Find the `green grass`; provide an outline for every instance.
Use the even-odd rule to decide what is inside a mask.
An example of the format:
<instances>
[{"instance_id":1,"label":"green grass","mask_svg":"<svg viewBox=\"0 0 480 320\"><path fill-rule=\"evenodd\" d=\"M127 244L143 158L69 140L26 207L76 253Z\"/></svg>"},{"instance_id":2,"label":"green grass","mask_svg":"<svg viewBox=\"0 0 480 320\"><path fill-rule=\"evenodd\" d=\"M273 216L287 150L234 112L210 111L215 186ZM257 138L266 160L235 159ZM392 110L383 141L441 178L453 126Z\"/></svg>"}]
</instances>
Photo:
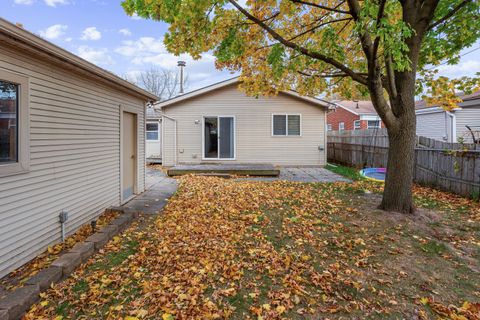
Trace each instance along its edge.
<instances>
[{"instance_id":1,"label":"green grass","mask_svg":"<svg viewBox=\"0 0 480 320\"><path fill-rule=\"evenodd\" d=\"M354 168L343 166L335 164L336 165L327 164L325 168L328 170L338 174L355 181L361 180L365 179L360 175L358 170Z\"/></svg>"},{"instance_id":2,"label":"green grass","mask_svg":"<svg viewBox=\"0 0 480 320\"><path fill-rule=\"evenodd\" d=\"M102 269L104 270L108 270L113 267L120 265L124 261L131 255L135 254L138 246L138 241L130 241L125 244L125 248L117 252L113 252L106 255L103 260L97 262L90 266L90 270L98 270Z\"/></svg>"}]
</instances>

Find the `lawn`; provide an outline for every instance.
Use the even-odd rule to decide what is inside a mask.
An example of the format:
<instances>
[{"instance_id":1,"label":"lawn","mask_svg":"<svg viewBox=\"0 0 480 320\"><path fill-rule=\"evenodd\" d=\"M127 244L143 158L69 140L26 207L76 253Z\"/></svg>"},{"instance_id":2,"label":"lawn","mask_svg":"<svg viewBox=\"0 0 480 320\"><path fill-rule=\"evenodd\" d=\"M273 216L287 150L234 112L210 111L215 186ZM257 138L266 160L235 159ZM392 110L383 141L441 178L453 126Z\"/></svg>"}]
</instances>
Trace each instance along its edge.
<instances>
[{"instance_id":1,"label":"lawn","mask_svg":"<svg viewBox=\"0 0 480 320\"><path fill-rule=\"evenodd\" d=\"M320 319L327 318L428 319L433 318L480 319L480 211L478 203L448 194L419 187L415 187L416 203L421 207L416 215L406 216L377 210L380 199L381 186L360 180L350 184L343 183L327 184L309 183L241 181L211 177L181 177L179 191L169 202L163 214L157 217L142 217L120 236L115 237L103 250L62 283L53 286L27 314L26 319L52 318L65 319L215 319Z\"/></svg>"}]
</instances>

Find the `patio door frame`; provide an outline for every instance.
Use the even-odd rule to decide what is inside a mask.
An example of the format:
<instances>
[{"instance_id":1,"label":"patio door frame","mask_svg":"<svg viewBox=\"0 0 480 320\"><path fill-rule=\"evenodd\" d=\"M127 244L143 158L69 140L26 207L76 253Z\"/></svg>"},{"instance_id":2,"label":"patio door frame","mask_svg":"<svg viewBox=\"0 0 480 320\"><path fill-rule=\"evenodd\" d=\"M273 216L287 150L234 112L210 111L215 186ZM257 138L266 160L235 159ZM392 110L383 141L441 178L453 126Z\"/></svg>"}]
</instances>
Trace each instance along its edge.
<instances>
[{"instance_id":1,"label":"patio door frame","mask_svg":"<svg viewBox=\"0 0 480 320\"><path fill-rule=\"evenodd\" d=\"M216 161L231 161L236 160L236 150L237 146L236 139L236 115L203 115L202 118L202 160L205 161L213 160ZM220 158L220 135L218 134L220 131L220 118L233 118L233 142L234 146L233 151L233 158ZM205 118L217 118L217 131L218 129L217 138L217 158L205 158Z\"/></svg>"}]
</instances>

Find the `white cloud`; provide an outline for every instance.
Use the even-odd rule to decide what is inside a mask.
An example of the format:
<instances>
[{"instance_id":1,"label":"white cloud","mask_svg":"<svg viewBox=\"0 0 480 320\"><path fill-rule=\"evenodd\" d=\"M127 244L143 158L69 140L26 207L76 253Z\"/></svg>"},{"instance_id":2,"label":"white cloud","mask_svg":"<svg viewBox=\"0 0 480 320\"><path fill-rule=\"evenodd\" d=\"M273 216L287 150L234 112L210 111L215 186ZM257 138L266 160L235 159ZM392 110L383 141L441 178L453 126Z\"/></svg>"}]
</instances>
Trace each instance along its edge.
<instances>
[{"instance_id":1,"label":"white cloud","mask_svg":"<svg viewBox=\"0 0 480 320\"><path fill-rule=\"evenodd\" d=\"M122 41L122 45L116 48L116 52L124 56L131 57L148 56L153 54L168 53L163 43L163 39L156 39L152 37L142 37L137 40L130 40Z\"/></svg>"},{"instance_id":2,"label":"white cloud","mask_svg":"<svg viewBox=\"0 0 480 320\"><path fill-rule=\"evenodd\" d=\"M128 28L124 28L122 29L121 30L120 28L119 33L125 36L131 36L132 34L132 33Z\"/></svg>"},{"instance_id":3,"label":"white cloud","mask_svg":"<svg viewBox=\"0 0 480 320\"><path fill-rule=\"evenodd\" d=\"M142 18L137 15L139 14L136 13L132 13L134 14L130 17L134 20L141 20Z\"/></svg>"},{"instance_id":4,"label":"white cloud","mask_svg":"<svg viewBox=\"0 0 480 320\"><path fill-rule=\"evenodd\" d=\"M110 65L115 63L109 54L109 52L107 49L103 48L98 49L83 45L78 48L78 55L82 58L92 63L100 65Z\"/></svg>"},{"instance_id":5,"label":"white cloud","mask_svg":"<svg viewBox=\"0 0 480 320\"><path fill-rule=\"evenodd\" d=\"M44 0L45 4L52 7L56 7L58 4L63 5L67 4L70 2L67 0Z\"/></svg>"},{"instance_id":6,"label":"white cloud","mask_svg":"<svg viewBox=\"0 0 480 320\"><path fill-rule=\"evenodd\" d=\"M30 5L34 3L34 0L14 0L15 5L16 4L23 5Z\"/></svg>"},{"instance_id":7,"label":"white cloud","mask_svg":"<svg viewBox=\"0 0 480 320\"><path fill-rule=\"evenodd\" d=\"M477 71L480 70L480 60L476 59L471 59L462 61L455 65L442 65L438 67L439 75L444 76L451 78L456 78L464 76L474 76Z\"/></svg>"},{"instance_id":8,"label":"white cloud","mask_svg":"<svg viewBox=\"0 0 480 320\"><path fill-rule=\"evenodd\" d=\"M64 35L68 27L68 26L60 24L55 24L39 32L42 37L50 40L57 39L63 35Z\"/></svg>"},{"instance_id":9,"label":"white cloud","mask_svg":"<svg viewBox=\"0 0 480 320\"><path fill-rule=\"evenodd\" d=\"M97 40L101 39L102 36L101 32L96 29L96 27L88 27L82 32L82 36L81 39L84 40Z\"/></svg>"}]
</instances>

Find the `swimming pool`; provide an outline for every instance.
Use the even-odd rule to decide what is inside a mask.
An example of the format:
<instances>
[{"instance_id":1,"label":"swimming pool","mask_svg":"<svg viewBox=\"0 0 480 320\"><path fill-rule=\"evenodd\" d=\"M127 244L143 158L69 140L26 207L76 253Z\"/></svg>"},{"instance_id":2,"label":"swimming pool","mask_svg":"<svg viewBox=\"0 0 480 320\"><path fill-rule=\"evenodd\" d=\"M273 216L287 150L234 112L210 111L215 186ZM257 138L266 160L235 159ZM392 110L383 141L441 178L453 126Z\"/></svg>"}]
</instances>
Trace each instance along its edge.
<instances>
[{"instance_id":1,"label":"swimming pool","mask_svg":"<svg viewBox=\"0 0 480 320\"><path fill-rule=\"evenodd\" d=\"M361 170L360 171L360 175L370 180L378 182L383 182L385 181L386 173L386 168L366 168Z\"/></svg>"}]
</instances>

